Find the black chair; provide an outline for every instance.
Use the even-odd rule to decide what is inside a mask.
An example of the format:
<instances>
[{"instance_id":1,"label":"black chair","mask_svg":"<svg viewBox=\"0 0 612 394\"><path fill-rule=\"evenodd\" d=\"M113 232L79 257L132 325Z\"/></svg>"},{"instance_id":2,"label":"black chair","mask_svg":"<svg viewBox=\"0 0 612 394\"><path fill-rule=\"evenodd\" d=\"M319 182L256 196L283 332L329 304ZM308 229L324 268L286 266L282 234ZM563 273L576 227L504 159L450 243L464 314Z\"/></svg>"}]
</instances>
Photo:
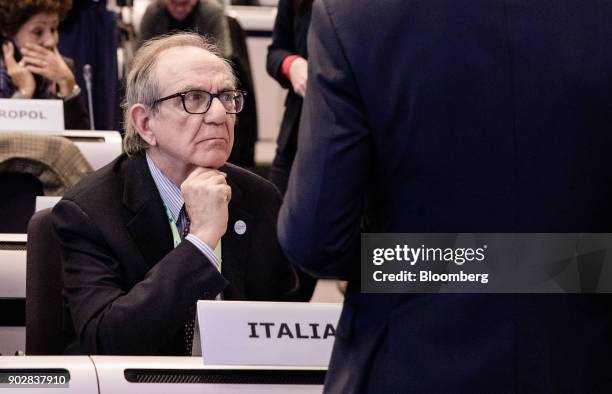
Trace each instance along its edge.
<instances>
[{"instance_id":1,"label":"black chair","mask_svg":"<svg viewBox=\"0 0 612 394\"><path fill-rule=\"evenodd\" d=\"M63 331L63 301L62 294L63 284L60 248L53 232L51 221L51 209L45 209L34 214L28 226L26 281L26 355L58 355L63 354L65 346Z\"/></svg>"},{"instance_id":2,"label":"black chair","mask_svg":"<svg viewBox=\"0 0 612 394\"><path fill-rule=\"evenodd\" d=\"M44 195L43 186L40 180L33 175L27 173L5 172L0 172L0 233L25 233L27 228L28 222L34 213L35 207L36 196Z\"/></svg>"},{"instance_id":3,"label":"black chair","mask_svg":"<svg viewBox=\"0 0 612 394\"><path fill-rule=\"evenodd\" d=\"M74 185L84 176L92 171L91 166L76 145L69 139L58 136L26 133L20 132L1 132L0 137L0 232L25 233L29 219L34 211L36 195L55 196L61 196L66 190Z\"/></svg>"},{"instance_id":4,"label":"black chair","mask_svg":"<svg viewBox=\"0 0 612 394\"><path fill-rule=\"evenodd\" d=\"M238 82L238 88L246 90L248 93L245 99L245 105L244 109L238 116L235 128L235 133L234 146L228 161L233 164L252 170L255 165L255 144L258 138L257 111L256 106L255 91L246 40L246 34L237 19L230 16L226 16L229 28L233 54L231 59Z\"/></svg>"}]
</instances>

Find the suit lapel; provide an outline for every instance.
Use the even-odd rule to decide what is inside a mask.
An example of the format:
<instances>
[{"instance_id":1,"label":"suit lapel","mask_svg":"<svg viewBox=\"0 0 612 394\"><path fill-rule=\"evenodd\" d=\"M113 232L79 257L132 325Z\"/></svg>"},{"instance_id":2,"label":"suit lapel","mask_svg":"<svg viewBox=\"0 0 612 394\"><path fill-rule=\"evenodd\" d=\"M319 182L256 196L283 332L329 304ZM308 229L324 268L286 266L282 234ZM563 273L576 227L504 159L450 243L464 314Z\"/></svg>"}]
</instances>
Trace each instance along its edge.
<instances>
[{"instance_id":1,"label":"suit lapel","mask_svg":"<svg viewBox=\"0 0 612 394\"><path fill-rule=\"evenodd\" d=\"M254 218L243 206L244 193L235 182L233 178L231 169L226 167L221 169L228 172L228 183L232 189L232 199L229 205L229 217L227 230L222 239L222 275L231 283L224 291L224 298L231 300L244 300L246 297L246 291L245 287L247 263L252 249L252 242L254 234ZM246 226L245 231L241 235L240 224L237 231L236 222L242 221Z\"/></svg>"},{"instance_id":2,"label":"suit lapel","mask_svg":"<svg viewBox=\"0 0 612 394\"><path fill-rule=\"evenodd\" d=\"M163 207L163 203L148 168L144 154L127 159L126 167L123 202L134 215L127 222L128 231L138 247L149 269L164 257L173 247L171 230ZM243 199L245 195L233 178L235 173L228 166L221 169L228 172L228 183L232 189L232 199L229 205L229 216L227 232L222 239L222 274L231 283L224 291L224 298L232 300L242 300L246 298L246 270L254 235L254 216L243 208ZM247 226L243 234L239 234L240 230L236 231L236 223L240 220Z\"/></svg>"},{"instance_id":3,"label":"suit lapel","mask_svg":"<svg viewBox=\"0 0 612 394\"><path fill-rule=\"evenodd\" d=\"M163 203L148 168L144 154L128 158L125 180L123 202L134 214L127 224L128 231L144 258L149 269L164 257L173 248L171 231L163 207Z\"/></svg>"}]
</instances>

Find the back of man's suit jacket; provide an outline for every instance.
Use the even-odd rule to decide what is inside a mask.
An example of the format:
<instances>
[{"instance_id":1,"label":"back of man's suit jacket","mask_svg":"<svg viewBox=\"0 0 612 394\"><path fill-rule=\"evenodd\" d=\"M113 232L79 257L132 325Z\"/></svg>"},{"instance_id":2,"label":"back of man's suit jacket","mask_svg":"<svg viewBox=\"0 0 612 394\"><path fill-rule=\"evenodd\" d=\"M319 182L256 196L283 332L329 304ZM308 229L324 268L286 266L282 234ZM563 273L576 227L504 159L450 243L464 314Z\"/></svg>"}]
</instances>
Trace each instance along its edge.
<instances>
[{"instance_id":1,"label":"back of man's suit jacket","mask_svg":"<svg viewBox=\"0 0 612 394\"><path fill-rule=\"evenodd\" d=\"M359 237L361 216L367 232L612 232L612 28L612 3L575 0L443 0L411 1L323 0L314 4L309 41L309 84L303 112L298 154L279 221L279 236L287 257L313 273L351 277L328 379L328 392L466 392L477 393L552 392L605 392L610 390L612 303L607 295L367 295L359 292Z\"/></svg>"}]
</instances>

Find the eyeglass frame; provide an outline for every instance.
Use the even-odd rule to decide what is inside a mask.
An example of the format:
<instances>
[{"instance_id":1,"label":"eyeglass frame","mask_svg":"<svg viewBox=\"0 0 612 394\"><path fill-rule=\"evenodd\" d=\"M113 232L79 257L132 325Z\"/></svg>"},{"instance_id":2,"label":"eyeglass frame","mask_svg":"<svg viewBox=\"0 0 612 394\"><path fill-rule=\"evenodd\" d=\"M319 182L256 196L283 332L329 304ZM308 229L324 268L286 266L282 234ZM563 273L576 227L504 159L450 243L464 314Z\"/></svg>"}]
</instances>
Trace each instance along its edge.
<instances>
[{"instance_id":1,"label":"eyeglass frame","mask_svg":"<svg viewBox=\"0 0 612 394\"><path fill-rule=\"evenodd\" d=\"M212 93L201 89L191 89L189 90L175 93L171 95L160 98L156 100L152 103L152 108L161 102L177 97L181 97L181 101L184 109L186 113L193 114L203 114L207 113L212 105L213 100L217 98L221 101L220 95L224 93L231 92L237 92L242 94L243 98L249 94L245 91L237 89L232 89L224 90L220 92L216 93ZM185 102L185 98L186 94L192 92L203 92L211 96L207 109L203 112L190 112L187 108ZM244 101L243 104L243 108L238 112L230 112L224 111L228 114L237 114L244 109Z\"/></svg>"}]
</instances>

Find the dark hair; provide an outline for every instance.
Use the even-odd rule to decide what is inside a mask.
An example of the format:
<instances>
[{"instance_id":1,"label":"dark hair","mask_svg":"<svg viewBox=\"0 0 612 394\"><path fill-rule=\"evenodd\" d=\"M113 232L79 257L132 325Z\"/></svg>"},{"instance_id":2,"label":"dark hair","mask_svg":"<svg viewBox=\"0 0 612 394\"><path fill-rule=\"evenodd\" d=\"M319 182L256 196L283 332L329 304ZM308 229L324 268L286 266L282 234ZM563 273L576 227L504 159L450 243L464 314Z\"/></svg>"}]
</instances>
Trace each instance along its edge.
<instances>
[{"instance_id":1,"label":"dark hair","mask_svg":"<svg viewBox=\"0 0 612 394\"><path fill-rule=\"evenodd\" d=\"M294 2L294 10L295 8L297 14L301 16L305 15L306 14L311 10L313 2L313 0L293 0Z\"/></svg>"},{"instance_id":2,"label":"dark hair","mask_svg":"<svg viewBox=\"0 0 612 394\"><path fill-rule=\"evenodd\" d=\"M72 0L0 0L0 36L9 37L14 36L25 23L32 17L37 14L42 13L58 14L60 21L64 19L72 5Z\"/></svg>"}]
</instances>

